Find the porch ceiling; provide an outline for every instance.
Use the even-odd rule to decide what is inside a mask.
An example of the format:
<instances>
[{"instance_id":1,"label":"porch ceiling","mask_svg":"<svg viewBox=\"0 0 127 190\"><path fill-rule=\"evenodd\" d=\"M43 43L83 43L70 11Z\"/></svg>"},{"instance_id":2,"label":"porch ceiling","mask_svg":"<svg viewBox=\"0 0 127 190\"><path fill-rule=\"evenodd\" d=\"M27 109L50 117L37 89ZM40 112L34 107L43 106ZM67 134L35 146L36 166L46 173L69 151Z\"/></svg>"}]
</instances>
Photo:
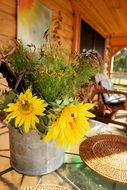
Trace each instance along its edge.
<instances>
[{"instance_id":1,"label":"porch ceiling","mask_svg":"<svg viewBox=\"0 0 127 190\"><path fill-rule=\"evenodd\" d=\"M72 2L73 6L76 11L80 12L81 17L90 25L103 36L106 38L109 37L113 39L114 37L114 41L111 42L115 43L113 42L118 43L116 42L117 40L119 44L119 39L121 39L127 43L127 0L72 0Z\"/></svg>"}]
</instances>

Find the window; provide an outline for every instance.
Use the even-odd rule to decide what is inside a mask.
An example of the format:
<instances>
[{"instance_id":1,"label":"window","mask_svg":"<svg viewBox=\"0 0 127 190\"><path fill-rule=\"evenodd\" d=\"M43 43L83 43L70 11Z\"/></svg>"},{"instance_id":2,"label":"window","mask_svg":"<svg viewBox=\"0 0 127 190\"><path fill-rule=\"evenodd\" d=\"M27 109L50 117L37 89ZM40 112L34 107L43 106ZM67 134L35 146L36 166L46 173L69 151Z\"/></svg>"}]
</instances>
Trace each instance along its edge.
<instances>
[{"instance_id":1,"label":"window","mask_svg":"<svg viewBox=\"0 0 127 190\"><path fill-rule=\"evenodd\" d=\"M83 49L90 50L88 49L93 49L97 50L103 57L105 43L105 39L97 32L95 30L82 20L81 21L81 30L80 45L80 52L83 52Z\"/></svg>"}]
</instances>

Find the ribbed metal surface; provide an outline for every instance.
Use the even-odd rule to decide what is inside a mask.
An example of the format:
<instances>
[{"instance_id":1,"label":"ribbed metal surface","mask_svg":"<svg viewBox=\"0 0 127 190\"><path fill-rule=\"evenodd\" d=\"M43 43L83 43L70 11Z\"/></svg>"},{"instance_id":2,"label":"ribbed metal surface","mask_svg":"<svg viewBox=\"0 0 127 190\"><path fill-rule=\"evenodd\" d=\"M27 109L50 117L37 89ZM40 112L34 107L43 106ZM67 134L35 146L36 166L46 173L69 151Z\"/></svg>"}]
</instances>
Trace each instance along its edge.
<instances>
[{"instance_id":1,"label":"ribbed metal surface","mask_svg":"<svg viewBox=\"0 0 127 190\"><path fill-rule=\"evenodd\" d=\"M13 168L20 173L27 175L39 175L46 174L53 171L57 169L63 164L64 158L64 149L60 148L61 147L56 147L54 141L52 141L48 143L43 143L43 142L40 138L36 130L32 130L28 133L24 134L19 133L15 128L11 127L9 127L10 145L10 161Z\"/></svg>"}]
</instances>

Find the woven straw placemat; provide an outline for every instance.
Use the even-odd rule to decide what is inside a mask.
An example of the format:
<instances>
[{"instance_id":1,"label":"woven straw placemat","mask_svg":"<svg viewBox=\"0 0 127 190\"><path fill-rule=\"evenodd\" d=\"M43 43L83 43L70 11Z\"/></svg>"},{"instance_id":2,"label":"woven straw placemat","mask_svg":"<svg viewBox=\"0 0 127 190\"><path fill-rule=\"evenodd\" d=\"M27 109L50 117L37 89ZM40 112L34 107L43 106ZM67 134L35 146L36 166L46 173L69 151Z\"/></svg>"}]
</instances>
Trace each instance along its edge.
<instances>
[{"instance_id":1,"label":"woven straw placemat","mask_svg":"<svg viewBox=\"0 0 127 190\"><path fill-rule=\"evenodd\" d=\"M99 174L113 181L117 182L126 183L127 185L127 137L122 136L118 135L112 135L108 134L104 135L97 135L89 138L83 141L80 145L80 146L79 150L81 159L92 169Z\"/></svg>"},{"instance_id":2,"label":"woven straw placemat","mask_svg":"<svg viewBox=\"0 0 127 190\"><path fill-rule=\"evenodd\" d=\"M23 190L71 190L69 188L62 186L51 184L38 184L40 185L33 186L22 188L20 189Z\"/></svg>"}]
</instances>

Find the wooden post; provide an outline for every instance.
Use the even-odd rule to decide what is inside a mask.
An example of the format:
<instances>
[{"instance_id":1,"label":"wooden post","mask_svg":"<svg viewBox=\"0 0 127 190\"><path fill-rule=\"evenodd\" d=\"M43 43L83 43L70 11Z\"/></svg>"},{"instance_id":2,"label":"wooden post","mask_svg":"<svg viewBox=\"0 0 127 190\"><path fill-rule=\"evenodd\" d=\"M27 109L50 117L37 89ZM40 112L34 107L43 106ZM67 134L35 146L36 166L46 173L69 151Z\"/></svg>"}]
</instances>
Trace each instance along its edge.
<instances>
[{"instance_id":1,"label":"wooden post","mask_svg":"<svg viewBox=\"0 0 127 190\"><path fill-rule=\"evenodd\" d=\"M79 14L79 13L74 12L74 26L73 41L72 48L72 52L79 52L80 50L80 37L81 33L80 35L81 29L81 18Z\"/></svg>"},{"instance_id":2,"label":"wooden post","mask_svg":"<svg viewBox=\"0 0 127 190\"><path fill-rule=\"evenodd\" d=\"M109 57L109 39L108 36L105 40L105 45L104 50L103 61L104 59L103 64L103 73L106 74L107 74L108 70L107 72L108 67Z\"/></svg>"},{"instance_id":3,"label":"wooden post","mask_svg":"<svg viewBox=\"0 0 127 190\"><path fill-rule=\"evenodd\" d=\"M110 48L109 51L109 57L108 70L108 75L110 78L111 70L112 59L112 55L113 53L112 48Z\"/></svg>"}]
</instances>

